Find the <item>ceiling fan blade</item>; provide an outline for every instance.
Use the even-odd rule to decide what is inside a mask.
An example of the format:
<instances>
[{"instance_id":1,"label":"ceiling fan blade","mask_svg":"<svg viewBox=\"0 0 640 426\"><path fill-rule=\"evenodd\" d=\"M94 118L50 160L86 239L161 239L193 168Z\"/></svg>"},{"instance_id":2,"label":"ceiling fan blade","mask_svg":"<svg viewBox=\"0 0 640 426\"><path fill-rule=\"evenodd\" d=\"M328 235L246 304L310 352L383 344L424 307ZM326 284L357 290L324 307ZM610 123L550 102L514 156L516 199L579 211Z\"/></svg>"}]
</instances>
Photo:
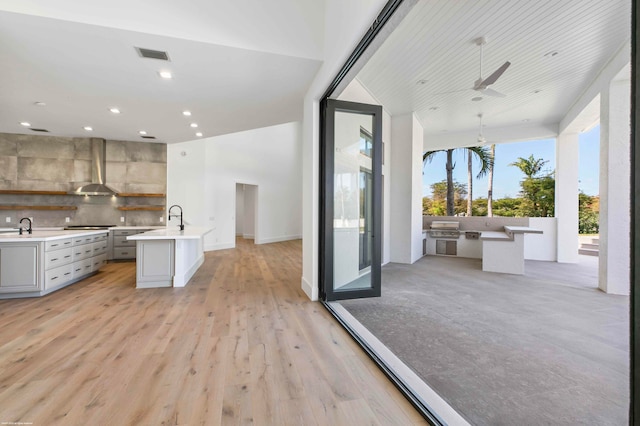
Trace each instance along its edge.
<instances>
[{"instance_id":1,"label":"ceiling fan blade","mask_svg":"<svg viewBox=\"0 0 640 426\"><path fill-rule=\"evenodd\" d=\"M502 98L506 97L506 95L489 88L487 88L479 91L483 94L494 97L498 97Z\"/></svg>"},{"instance_id":2,"label":"ceiling fan blade","mask_svg":"<svg viewBox=\"0 0 640 426\"><path fill-rule=\"evenodd\" d=\"M479 86L481 87L485 87L495 83L498 79L506 70L511 64L508 60L488 77L481 82Z\"/></svg>"}]
</instances>

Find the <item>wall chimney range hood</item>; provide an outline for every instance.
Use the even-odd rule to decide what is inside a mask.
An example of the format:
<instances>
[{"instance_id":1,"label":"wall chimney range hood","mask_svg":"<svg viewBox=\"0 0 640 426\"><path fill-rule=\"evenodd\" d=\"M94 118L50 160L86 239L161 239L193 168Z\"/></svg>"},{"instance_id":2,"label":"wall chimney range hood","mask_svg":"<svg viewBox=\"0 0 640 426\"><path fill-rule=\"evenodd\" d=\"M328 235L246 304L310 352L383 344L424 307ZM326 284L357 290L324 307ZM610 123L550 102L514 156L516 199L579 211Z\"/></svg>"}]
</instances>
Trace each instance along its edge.
<instances>
[{"instance_id":1,"label":"wall chimney range hood","mask_svg":"<svg viewBox=\"0 0 640 426\"><path fill-rule=\"evenodd\" d=\"M93 138L91 140L91 155L92 183L81 186L75 190L70 192L70 194L79 195L89 195L112 196L118 195L116 191L106 185L105 181L106 169L106 143L105 139Z\"/></svg>"}]
</instances>

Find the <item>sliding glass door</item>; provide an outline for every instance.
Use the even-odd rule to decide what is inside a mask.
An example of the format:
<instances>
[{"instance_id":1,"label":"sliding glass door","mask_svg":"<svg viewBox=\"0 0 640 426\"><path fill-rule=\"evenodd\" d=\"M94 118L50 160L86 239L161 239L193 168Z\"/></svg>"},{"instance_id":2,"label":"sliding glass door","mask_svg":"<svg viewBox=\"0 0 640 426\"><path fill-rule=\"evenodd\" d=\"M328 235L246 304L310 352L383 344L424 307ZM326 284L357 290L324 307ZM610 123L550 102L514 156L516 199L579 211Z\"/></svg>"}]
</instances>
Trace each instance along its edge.
<instances>
[{"instance_id":1,"label":"sliding glass door","mask_svg":"<svg viewBox=\"0 0 640 426\"><path fill-rule=\"evenodd\" d=\"M322 240L321 280L323 300L329 300L380 296L381 290L380 270L381 266L382 158L381 140L382 110L380 106L333 100L329 99L323 103L323 149L322 192L323 212L321 236Z\"/></svg>"}]
</instances>

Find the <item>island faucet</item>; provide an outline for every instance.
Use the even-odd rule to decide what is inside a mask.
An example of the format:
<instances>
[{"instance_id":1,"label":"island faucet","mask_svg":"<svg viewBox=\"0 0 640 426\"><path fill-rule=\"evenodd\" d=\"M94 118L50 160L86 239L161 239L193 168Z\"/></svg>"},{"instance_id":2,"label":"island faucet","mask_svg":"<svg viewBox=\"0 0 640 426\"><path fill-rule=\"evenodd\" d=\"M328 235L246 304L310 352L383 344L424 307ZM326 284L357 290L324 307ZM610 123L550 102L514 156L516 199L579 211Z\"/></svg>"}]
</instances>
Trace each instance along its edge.
<instances>
[{"instance_id":1,"label":"island faucet","mask_svg":"<svg viewBox=\"0 0 640 426\"><path fill-rule=\"evenodd\" d=\"M28 234L32 234L32 222L30 218L26 217L23 218L19 220L19 235L22 235L23 233L22 222L25 220L29 221L28 222L28 228L26 229L28 233Z\"/></svg>"},{"instance_id":2,"label":"island faucet","mask_svg":"<svg viewBox=\"0 0 640 426\"><path fill-rule=\"evenodd\" d=\"M180 225L178 225L180 230L182 231L184 230L183 217L183 212L182 208L178 205L173 205L169 208L168 215L168 220L171 220L172 217L180 217ZM174 214L172 216L171 211L174 207L176 207L180 209L180 215Z\"/></svg>"}]
</instances>

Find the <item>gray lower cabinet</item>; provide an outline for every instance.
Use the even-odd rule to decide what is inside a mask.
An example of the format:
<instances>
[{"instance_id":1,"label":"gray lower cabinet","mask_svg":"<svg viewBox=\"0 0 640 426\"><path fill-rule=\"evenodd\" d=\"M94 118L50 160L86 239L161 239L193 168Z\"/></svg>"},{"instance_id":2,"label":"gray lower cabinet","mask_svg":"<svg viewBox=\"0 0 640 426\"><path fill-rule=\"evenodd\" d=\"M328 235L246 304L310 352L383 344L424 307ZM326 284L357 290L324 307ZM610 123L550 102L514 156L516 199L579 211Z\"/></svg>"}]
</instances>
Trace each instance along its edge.
<instances>
[{"instance_id":1,"label":"gray lower cabinet","mask_svg":"<svg viewBox=\"0 0 640 426\"><path fill-rule=\"evenodd\" d=\"M0 293L32 292L41 290L41 285L39 277L39 256L41 243L11 243L0 246Z\"/></svg>"},{"instance_id":2,"label":"gray lower cabinet","mask_svg":"<svg viewBox=\"0 0 640 426\"><path fill-rule=\"evenodd\" d=\"M107 262L107 233L98 234L41 242L9 243L0 244L0 293L7 297L23 297L32 295L37 296L53 291L75 282L97 271Z\"/></svg>"},{"instance_id":3,"label":"gray lower cabinet","mask_svg":"<svg viewBox=\"0 0 640 426\"><path fill-rule=\"evenodd\" d=\"M149 231L151 229L130 229L126 230L110 230L113 247L113 250L111 258L115 260L135 260L137 256L136 249L136 241L127 241L127 237L133 235Z\"/></svg>"},{"instance_id":4,"label":"gray lower cabinet","mask_svg":"<svg viewBox=\"0 0 640 426\"><path fill-rule=\"evenodd\" d=\"M137 288L156 287L169 287L173 286L175 246L173 240L150 240L146 241L138 241L138 246L139 252L136 260L137 278Z\"/></svg>"}]
</instances>

